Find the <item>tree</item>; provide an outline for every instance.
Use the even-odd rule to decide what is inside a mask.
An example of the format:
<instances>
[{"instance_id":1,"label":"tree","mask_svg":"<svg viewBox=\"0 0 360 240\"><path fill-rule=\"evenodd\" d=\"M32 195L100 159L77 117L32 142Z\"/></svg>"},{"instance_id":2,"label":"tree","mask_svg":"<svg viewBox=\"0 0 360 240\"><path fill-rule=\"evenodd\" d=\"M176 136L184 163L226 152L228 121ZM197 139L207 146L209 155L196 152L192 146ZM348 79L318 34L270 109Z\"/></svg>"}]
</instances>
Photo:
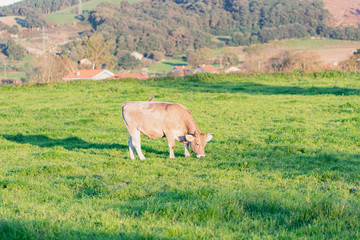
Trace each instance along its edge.
<instances>
[{"instance_id":1,"label":"tree","mask_svg":"<svg viewBox=\"0 0 360 240\"><path fill-rule=\"evenodd\" d=\"M234 46L248 45L249 43L249 37L245 37L245 35L243 33L239 32L234 32L231 37L231 39L229 43L229 45Z\"/></svg>"},{"instance_id":2,"label":"tree","mask_svg":"<svg viewBox=\"0 0 360 240\"><path fill-rule=\"evenodd\" d=\"M202 48L195 51L189 51L187 54L187 61L190 66L196 66L202 64L209 64L213 62L212 57L212 53L211 49L207 48Z\"/></svg>"},{"instance_id":3,"label":"tree","mask_svg":"<svg viewBox=\"0 0 360 240\"><path fill-rule=\"evenodd\" d=\"M163 59L164 59L164 54L162 52L156 51L151 51L148 55L147 57L154 60L155 61L159 61Z\"/></svg>"},{"instance_id":4,"label":"tree","mask_svg":"<svg viewBox=\"0 0 360 240\"><path fill-rule=\"evenodd\" d=\"M44 15L39 11L37 11L32 9L27 12L26 11L25 17L26 15L25 20L26 24L24 25L28 28L38 28L43 26L47 23L46 22Z\"/></svg>"},{"instance_id":5,"label":"tree","mask_svg":"<svg viewBox=\"0 0 360 240\"><path fill-rule=\"evenodd\" d=\"M118 65L125 69L131 69L135 68L135 67L140 65L140 61L129 53L126 53L121 56L120 57L118 61Z\"/></svg>"},{"instance_id":6,"label":"tree","mask_svg":"<svg viewBox=\"0 0 360 240\"><path fill-rule=\"evenodd\" d=\"M18 34L19 32L18 26L17 25L13 25L9 30L9 33L14 34Z\"/></svg>"},{"instance_id":7,"label":"tree","mask_svg":"<svg viewBox=\"0 0 360 240\"><path fill-rule=\"evenodd\" d=\"M21 45L17 44L11 39L9 40L8 40L7 44L4 50L4 54L7 55L10 60L20 60L24 58L25 54L25 50Z\"/></svg>"},{"instance_id":8,"label":"tree","mask_svg":"<svg viewBox=\"0 0 360 240\"><path fill-rule=\"evenodd\" d=\"M226 48L221 52L222 58L222 64L223 66L227 66L236 65L238 61L238 57L234 51L230 48Z\"/></svg>"},{"instance_id":9,"label":"tree","mask_svg":"<svg viewBox=\"0 0 360 240\"><path fill-rule=\"evenodd\" d=\"M33 82L42 82L40 83L58 81L62 79L65 75L75 70L77 64L65 55L57 56L49 55L45 55L47 56L42 56L35 59L34 63L34 67L35 73L32 77Z\"/></svg>"},{"instance_id":10,"label":"tree","mask_svg":"<svg viewBox=\"0 0 360 240\"><path fill-rule=\"evenodd\" d=\"M88 59L93 63L92 65L92 69L95 69L95 67L99 67L103 64L109 63L111 61L112 55L111 51L114 50L115 46L115 41L111 39L107 40L106 41L102 34L97 33L89 37L87 36L83 38L82 51L82 53L83 57Z\"/></svg>"}]
</instances>

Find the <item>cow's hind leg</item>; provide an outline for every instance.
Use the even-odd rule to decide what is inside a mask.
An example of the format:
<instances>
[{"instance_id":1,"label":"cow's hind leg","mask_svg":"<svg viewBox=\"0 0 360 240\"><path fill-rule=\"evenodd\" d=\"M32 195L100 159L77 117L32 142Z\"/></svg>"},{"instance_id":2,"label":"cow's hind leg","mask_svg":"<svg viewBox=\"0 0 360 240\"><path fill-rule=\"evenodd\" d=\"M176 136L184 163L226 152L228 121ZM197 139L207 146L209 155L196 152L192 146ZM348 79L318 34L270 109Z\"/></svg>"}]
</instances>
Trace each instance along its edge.
<instances>
[{"instance_id":1,"label":"cow's hind leg","mask_svg":"<svg viewBox=\"0 0 360 240\"><path fill-rule=\"evenodd\" d=\"M132 142L133 141L131 136L130 136L128 141L129 147L130 158L133 159L135 159L135 155L134 153L135 149Z\"/></svg>"},{"instance_id":2,"label":"cow's hind leg","mask_svg":"<svg viewBox=\"0 0 360 240\"><path fill-rule=\"evenodd\" d=\"M140 133L140 131L136 130L134 131L129 135L131 135L132 143L133 147L135 148L140 159L141 160L145 160L145 158L141 150Z\"/></svg>"}]
</instances>

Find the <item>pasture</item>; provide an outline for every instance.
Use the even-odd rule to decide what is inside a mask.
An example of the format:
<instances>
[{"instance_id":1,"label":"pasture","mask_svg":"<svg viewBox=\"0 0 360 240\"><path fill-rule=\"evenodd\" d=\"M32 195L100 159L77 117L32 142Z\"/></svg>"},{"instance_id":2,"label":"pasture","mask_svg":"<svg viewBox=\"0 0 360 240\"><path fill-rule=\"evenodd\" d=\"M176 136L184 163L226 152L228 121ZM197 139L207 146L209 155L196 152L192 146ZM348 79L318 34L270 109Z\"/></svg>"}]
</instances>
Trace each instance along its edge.
<instances>
[{"instance_id":1,"label":"pasture","mask_svg":"<svg viewBox=\"0 0 360 240\"><path fill-rule=\"evenodd\" d=\"M0 239L257 239L360 239L360 75L328 72L308 75L256 75L247 77L236 75L195 75L184 79L166 78L143 81L82 81L39 85L5 86L0 89ZM128 134L122 120L121 105L125 100L145 100L153 94L156 100L182 103L190 109L202 132L214 132L214 139L205 147L207 158L184 158L183 144L176 143L174 159L170 159L166 139L150 140L142 137L142 147L146 160L130 160L127 145Z\"/></svg>"},{"instance_id":2,"label":"pasture","mask_svg":"<svg viewBox=\"0 0 360 240\"><path fill-rule=\"evenodd\" d=\"M77 23L82 21L77 17L77 14L70 12L74 9L77 9L77 5L76 5L63 10L59 11L46 15L46 20L49 21L62 25ZM106 0L108 1L100 0L89 0L91 1L83 2L82 7L82 8L84 12L88 12L93 9L97 7L96 6L102 2L108 2L116 4L121 2L123 0ZM128 2L136 2L141 0L131 0Z\"/></svg>"}]
</instances>

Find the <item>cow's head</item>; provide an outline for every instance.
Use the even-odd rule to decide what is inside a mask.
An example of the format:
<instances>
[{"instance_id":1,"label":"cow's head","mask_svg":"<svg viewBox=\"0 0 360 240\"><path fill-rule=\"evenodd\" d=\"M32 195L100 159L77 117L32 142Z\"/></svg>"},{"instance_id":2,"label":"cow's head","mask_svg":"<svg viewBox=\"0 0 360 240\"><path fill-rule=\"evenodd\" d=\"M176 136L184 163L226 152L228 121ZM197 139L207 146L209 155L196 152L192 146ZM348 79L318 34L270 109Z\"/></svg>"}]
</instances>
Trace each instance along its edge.
<instances>
[{"instance_id":1,"label":"cow's head","mask_svg":"<svg viewBox=\"0 0 360 240\"><path fill-rule=\"evenodd\" d=\"M195 130L194 134L187 134L185 137L188 142L190 142L191 149L192 149L195 154L198 158L203 157L205 157L205 147L208 141L209 142L212 138L212 134L210 133L197 133Z\"/></svg>"}]
</instances>

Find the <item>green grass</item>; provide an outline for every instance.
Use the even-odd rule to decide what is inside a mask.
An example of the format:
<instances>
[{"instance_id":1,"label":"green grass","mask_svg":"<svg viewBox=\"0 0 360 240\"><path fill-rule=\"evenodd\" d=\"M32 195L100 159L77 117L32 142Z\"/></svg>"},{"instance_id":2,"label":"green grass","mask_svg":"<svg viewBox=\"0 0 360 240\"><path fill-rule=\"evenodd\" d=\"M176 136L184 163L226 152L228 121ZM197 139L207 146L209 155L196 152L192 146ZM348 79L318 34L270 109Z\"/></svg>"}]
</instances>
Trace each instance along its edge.
<instances>
[{"instance_id":1,"label":"green grass","mask_svg":"<svg viewBox=\"0 0 360 240\"><path fill-rule=\"evenodd\" d=\"M75 22L80 22L80 20L76 18L76 14L71 13L71 10L77 6L73 6L64 10L53 13L52 14L46 15L46 20L52 22L54 22L61 25L71 24ZM104 2L119 3L123 0L90 0L92 1L85 2L81 5L83 5L83 11L89 11L95 8L99 3ZM142 0L131 0L128 2L137 2Z\"/></svg>"},{"instance_id":2,"label":"green grass","mask_svg":"<svg viewBox=\"0 0 360 240\"><path fill-rule=\"evenodd\" d=\"M315 75L257 75L249 77L233 75L197 75L182 79L167 78L144 81L82 81L39 85L7 86L0 89L0 239L239 239L360 239L360 75L329 72ZM202 132L214 132L214 138L206 147L207 158L183 158L183 144L176 143L175 159L169 159L166 139L150 140L142 137L142 147L147 160L129 160L127 141L128 135L122 120L121 105L125 100L144 100L155 94L156 100L182 103L190 109Z\"/></svg>"},{"instance_id":3,"label":"green grass","mask_svg":"<svg viewBox=\"0 0 360 240\"><path fill-rule=\"evenodd\" d=\"M187 62L183 60L183 57L185 57L185 55L180 55L182 56L179 56L171 58L166 58L165 60L155 64L150 67L149 68L150 71L156 71L156 73L166 74L167 73L172 70L175 66L186 66L187 64Z\"/></svg>"},{"instance_id":4,"label":"green grass","mask_svg":"<svg viewBox=\"0 0 360 240\"><path fill-rule=\"evenodd\" d=\"M360 44L360 42L358 41L347 41L343 40L327 39L295 39L291 40L286 40L280 41L292 47L301 47L308 50L316 50L320 48L333 47L343 48L350 47L354 47L354 49L358 48Z\"/></svg>"},{"instance_id":5,"label":"green grass","mask_svg":"<svg viewBox=\"0 0 360 240\"><path fill-rule=\"evenodd\" d=\"M27 75L24 73L8 73L6 74L7 78L13 78L20 79L25 77ZM5 75L3 71L1 74L0 72L0 77L5 77Z\"/></svg>"}]
</instances>

